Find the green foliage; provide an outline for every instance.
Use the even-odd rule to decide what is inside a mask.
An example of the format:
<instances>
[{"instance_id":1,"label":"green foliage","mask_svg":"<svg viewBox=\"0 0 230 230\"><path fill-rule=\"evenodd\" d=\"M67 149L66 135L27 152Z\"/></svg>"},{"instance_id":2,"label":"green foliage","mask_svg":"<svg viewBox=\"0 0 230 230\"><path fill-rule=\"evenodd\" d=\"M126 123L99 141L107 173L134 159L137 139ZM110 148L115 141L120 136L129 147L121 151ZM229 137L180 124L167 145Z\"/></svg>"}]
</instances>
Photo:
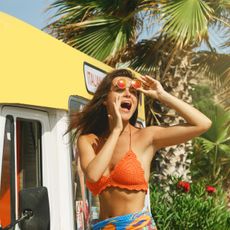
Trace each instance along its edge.
<instances>
[{"instance_id":1,"label":"green foliage","mask_svg":"<svg viewBox=\"0 0 230 230\"><path fill-rule=\"evenodd\" d=\"M119 61L118 56L125 56L128 50L132 49L133 45L137 43L144 28L151 28L155 27L157 32L156 36L171 38L171 43L177 43L177 46L182 48L185 44L192 43L199 47L200 41L208 39L208 27L214 22L214 18L217 19L215 13L220 17L219 13L215 11L212 7L216 7L216 5L211 6L203 0L152 1L140 0L112 1L114 0L80 0L76 1L70 0L56 0L50 5L49 9L56 9L57 11L53 18L58 18L46 27L52 34L76 48L100 60L108 62L111 58L115 58L115 62ZM227 7L227 3L223 2L221 10L224 11ZM163 26L159 25L158 18Z\"/></svg>"},{"instance_id":2,"label":"green foliage","mask_svg":"<svg viewBox=\"0 0 230 230\"><path fill-rule=\"evenodd\" d=\"M195 106L199 108L203 112L212 120L212 127L205 133L200 137L195 138L193 145L194 154L191 156L192 160L191 168L192 176L193 180L199 180L203 178L207 178L211 183L215 184L219 184L225 186L230 180L230 134L230 112L224 110L217 105L213 105L212 94L208 88L204 86L199 86L194 90L193 98L195 102ZM201 95L196 95L199 91ZM198 99L200 96L200 100Z\"/></svg>"},{"instance_id":3,"label":"green foliage","mask_svg":"<svg viewBox=\"0 0 230 230\"><path fill-rule=\"evenodd\" d=\"M170 187L170 191L165 191L159 186L155 186L155 185L151 187L151 211L154 219L155 219L158 229L169 230L192 230L196 229L203 230L225 230L230 229L230 213L226 207L226 195L220 186L216 187L216 191L212 193L208 193L206 190L206 182L204 181L194 184L190 184L190 189L188 192L184 192L181 188L178 188L178 181L174 180Z\"/></svg>"},{"instance_id":4,"label":"green foliage","mask_svg":"<svg viewBox=\"0 0 230 230\"><path fill-rule=\"evenodd\" d=\"M214 104L213 100L214 96L214 93L213 93L211 88L210 85L202 85L198 84L193 86L193 90L190 91L191 97L192 95L193 104L195 107L203 111L204 112L210 112L206 110L209 108L208 107Z\"/></svg>"},{"instance_id":5,"label":"green foliage","mask_svg":"<svg viewBox=\"0 0 230 230\"><path fill-rule=\"evenodd\" d=\"M166 22L163 29L171 36L177 39L182 40L187 43L195 38L198 42L207 35L208 20L213 18L213 10L205 1L199 0L184 0L182 1L171 1L170 3L164 4L162 8L163 18Z\"/></svg>"},{"instance_id":6,"label":"green foliage","mask_svg":"<svg viewBox=\"0 0 230 230\"><path fill-rule=\"evenodd\" d=\"M48 30L58 38L66 42L70 45L99 60L104 61L116 55L128 46L135 43L138 32L142 30L142 23L140 13L145 5L145 1L116 1L94 0L90 1L82 0L74 1L58 0L51 4L49 8L58 9L54 17L58 17L58 19L46 27Z\"/></svg>"}]
</instances>

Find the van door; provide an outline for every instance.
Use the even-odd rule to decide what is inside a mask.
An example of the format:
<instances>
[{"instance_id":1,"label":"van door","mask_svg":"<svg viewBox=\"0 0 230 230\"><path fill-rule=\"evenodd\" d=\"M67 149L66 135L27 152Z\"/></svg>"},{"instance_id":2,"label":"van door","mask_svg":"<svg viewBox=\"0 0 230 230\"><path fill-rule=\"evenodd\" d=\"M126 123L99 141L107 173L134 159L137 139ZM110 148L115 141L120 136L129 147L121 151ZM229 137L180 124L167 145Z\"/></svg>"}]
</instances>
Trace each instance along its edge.
<instances>
[{"instance_id":1,"label":"van door","mask_svg":"<svg viewBox=\"0 0 230 230\"><path fill-rule=\"evenodd\" d=\"M2 227L4 227L13 222L20 216L18 212L20 203L18 194L21 189L42 186L44 183L43 172L43 168L42 166L44 161L43 156L43 152L45 151L43 143L44 139L44 135L49 129L48 113L42 111L15 107L6 106L2 108L1 116L5 117L4 138L3 148L2 157L2 162L0 186L0 219ZM17 226L15 229L19 229Z\"/></svg>"}]
</instances>

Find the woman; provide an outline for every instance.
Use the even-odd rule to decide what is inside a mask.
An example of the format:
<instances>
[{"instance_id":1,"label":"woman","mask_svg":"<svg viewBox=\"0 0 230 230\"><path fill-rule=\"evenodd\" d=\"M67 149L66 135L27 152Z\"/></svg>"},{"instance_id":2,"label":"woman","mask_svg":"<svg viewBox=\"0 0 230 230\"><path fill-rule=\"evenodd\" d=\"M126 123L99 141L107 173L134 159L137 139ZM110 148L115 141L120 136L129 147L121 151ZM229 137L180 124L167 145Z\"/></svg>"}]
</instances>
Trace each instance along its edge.
<instances>
[{"instance_id":1,"label":"woman","mask_svg":"<svg viewBox=\"0 0 230 230\"><path fill-rule=\"evenodd\" d=\"M147 76L142 76L137 81L130 70L120 69L109 73L103 80L99 86L93 98L89 103L82 111L72 118L69 130L76 129L75 134L80 136L77 141L77 146L79 153L81 166L86 178L86 185L91 190L94 195L99 195L100 209L99 222L94 225L92 229L157 229L149 211L144 209L145 196L147 191L150 172L150 164L156 151L160 148L185 142L196 136L206 131L211 125L211 121L203 114L191 106L169 94L163 88L159 82ZM187 123L168 127L151 126L141 129L135 127L137 112L138 101L140 92L141 93L159 101L174 109L185 119Z\"/></svg>"}]
</instances>

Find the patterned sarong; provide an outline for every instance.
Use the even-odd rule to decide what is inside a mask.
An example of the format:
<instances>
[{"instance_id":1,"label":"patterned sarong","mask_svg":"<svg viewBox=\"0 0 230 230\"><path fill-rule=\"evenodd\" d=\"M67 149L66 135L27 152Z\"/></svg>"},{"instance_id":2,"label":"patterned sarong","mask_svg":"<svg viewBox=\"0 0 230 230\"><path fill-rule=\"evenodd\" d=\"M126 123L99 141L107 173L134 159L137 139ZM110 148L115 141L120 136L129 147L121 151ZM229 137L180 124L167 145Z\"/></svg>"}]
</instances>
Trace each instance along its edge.
<instances>
[{"instance_id":1,"label":"patterned sarong","mask_svg":"<svg viewBox=\"0 0 230 230\"><path fill-rule=\"evenodd\" d=\"M143 211L116 217L106 219L97 223L93 225L92 229L95 230L157 230L156 225L149 211L143 210Z\"/></svg>"}]
</instances>

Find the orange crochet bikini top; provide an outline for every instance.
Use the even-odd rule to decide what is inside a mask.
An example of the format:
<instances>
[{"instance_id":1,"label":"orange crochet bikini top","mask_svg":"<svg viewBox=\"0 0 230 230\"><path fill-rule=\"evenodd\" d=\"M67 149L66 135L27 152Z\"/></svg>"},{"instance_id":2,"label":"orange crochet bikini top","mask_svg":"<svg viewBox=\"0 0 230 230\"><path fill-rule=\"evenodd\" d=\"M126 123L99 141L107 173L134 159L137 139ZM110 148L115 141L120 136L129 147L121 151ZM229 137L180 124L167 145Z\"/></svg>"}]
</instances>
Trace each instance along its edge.
<instances>
[{"instance_id":1,"label":"orange crochet bikini top","mask_svg":"<svg viewBox=\"0 0 230 230\"><path fill-rule=\"evenodd\" d=\"M116 187L129 190L136 190L138 191L143 190L147 192L148 187L148 183L146 181L144 175L144 171L141 165L141 164L137 158L135 153L131 150L131 131L130 133L130 139L129 150L121 160L119 161L111 172L109 176L103 176L96 182L90 182L86 180L86 185L91 192L95 195L99 194L104 190L109 187Z\"/></svg>"}]
</instances>

